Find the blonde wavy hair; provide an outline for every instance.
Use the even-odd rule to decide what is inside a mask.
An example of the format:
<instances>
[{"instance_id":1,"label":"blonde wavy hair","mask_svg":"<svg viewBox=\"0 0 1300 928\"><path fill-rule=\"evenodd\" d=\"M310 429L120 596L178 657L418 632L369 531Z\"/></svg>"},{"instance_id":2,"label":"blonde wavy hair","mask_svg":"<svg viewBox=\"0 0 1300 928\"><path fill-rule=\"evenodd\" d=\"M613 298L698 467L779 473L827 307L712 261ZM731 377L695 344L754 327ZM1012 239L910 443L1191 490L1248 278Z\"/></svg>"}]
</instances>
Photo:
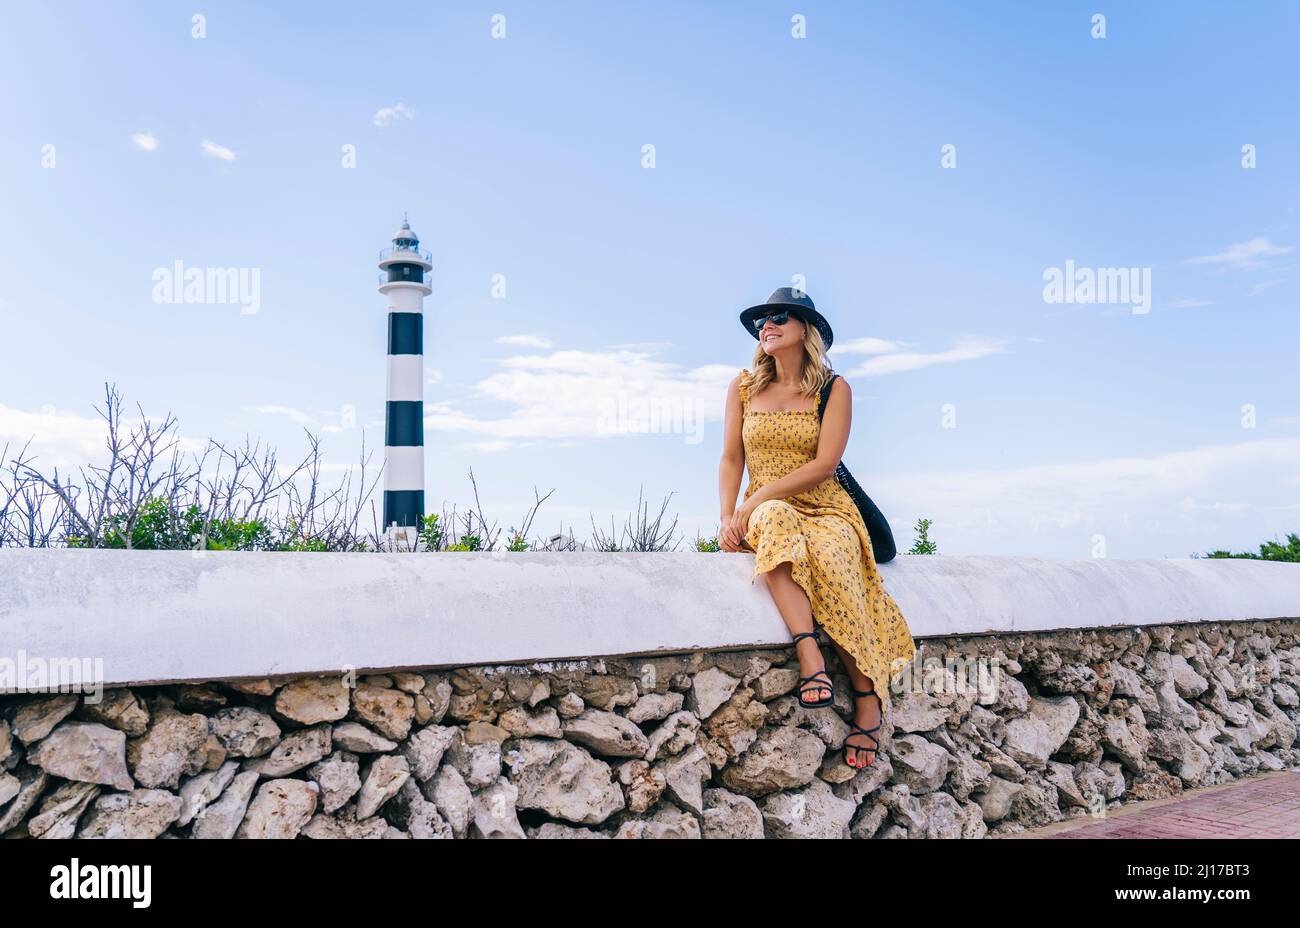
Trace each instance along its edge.
<instances>
[{"instance_id":1,"label":"blonde wavy hair","mask_svg":"<svg viewBox=\"0 0 1300 928\"><path fill-rule=\"evenodd\" d=\"M816 396L834 372L828 357L825 343L817 327L799 317L805 329L803 341L804 350L800 392L806 396ZM756 348L751 367L751 376L747 385L751 396L757 393L776 378L776 361L764 351L760 343Z\"/></svg>"}]
</instances>

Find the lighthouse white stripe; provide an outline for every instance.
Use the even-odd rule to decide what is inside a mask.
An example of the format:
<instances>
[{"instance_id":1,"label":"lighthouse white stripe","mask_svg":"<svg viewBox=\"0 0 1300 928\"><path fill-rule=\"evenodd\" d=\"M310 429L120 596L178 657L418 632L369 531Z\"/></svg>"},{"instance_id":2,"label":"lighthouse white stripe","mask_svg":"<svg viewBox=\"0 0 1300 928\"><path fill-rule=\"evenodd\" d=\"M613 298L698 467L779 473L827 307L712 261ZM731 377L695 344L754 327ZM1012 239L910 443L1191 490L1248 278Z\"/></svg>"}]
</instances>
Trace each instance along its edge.
<instances>
[{"instance_id":1,"label":"lighthouse white stripe","mask_svg":"<svg viewBox=\"0 0 1300 928\"><path fill-rule=\"evenodd\" d=\"M424 293L412 286L403 284L393 288L387 294L389 311L406 312L421 312Z\"/></svg>"},{"instance_id":2,"label":"lighthouse white stripe","mask_svg":"<svg viewBox=\"0 0 1300 928\"><path fill-rule=\"evenodd\" d=\"M394 401L417 401L422 399L422 355L387 355L387 399Z\"/></svg>"},{"instance_id":3,"label":"lighthouse white stripe","mask_svg":"<svg viewBox=\"0 0 1300 928\"><path fill-rule=\"evenodd\" d=\"M384 486L385 490L423 490L424 462L424 446L403 446L401 447L387 447L385 453L386 465Z\"/></svg>"}]
</instances>

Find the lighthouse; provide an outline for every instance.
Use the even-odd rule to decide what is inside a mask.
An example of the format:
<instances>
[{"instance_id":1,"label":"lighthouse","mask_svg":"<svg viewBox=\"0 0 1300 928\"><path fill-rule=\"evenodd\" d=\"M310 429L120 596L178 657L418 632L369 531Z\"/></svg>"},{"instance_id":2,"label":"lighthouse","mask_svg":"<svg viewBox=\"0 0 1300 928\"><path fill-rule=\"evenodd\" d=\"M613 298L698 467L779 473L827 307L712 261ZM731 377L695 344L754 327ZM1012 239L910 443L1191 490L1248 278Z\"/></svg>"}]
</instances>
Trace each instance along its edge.
<instances>
[{"instance_id":1,"label":"lighthouse","mask_svg":"<svg viewBox=\"0 0 1300 928\"><path fill-rule=\"evenodd\" d=\"M408 550L415 548L424 508L423 390L423 300L431 291L425 276L433 269L429 254L420 252L418 238L405 219L389 247L380 252L380 293L387 297L388 339L383 520L389 546Z\"/></svg>"}]
</instances>

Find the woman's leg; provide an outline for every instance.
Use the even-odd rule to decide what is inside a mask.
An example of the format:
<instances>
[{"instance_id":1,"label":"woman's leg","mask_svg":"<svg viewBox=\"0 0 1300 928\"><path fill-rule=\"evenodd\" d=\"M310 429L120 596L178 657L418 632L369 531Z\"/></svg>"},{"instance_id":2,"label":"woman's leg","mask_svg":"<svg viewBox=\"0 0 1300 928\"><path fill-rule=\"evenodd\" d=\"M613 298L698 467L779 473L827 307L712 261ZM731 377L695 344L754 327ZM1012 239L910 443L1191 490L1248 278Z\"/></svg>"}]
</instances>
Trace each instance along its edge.
<instances>
[{"instance_id":1,"label":"woman's leg","mask_svg":"<svg viewBox=\"0 0 1300 928\"><path fill-rule=\"evenodd\" d=\"M791 562L785 561L763 574L775 602L792 635L813 630L811 604L806 593L793 578ZM796 644L796 654L800 663L800 676L805 678L824 668L824 660L815 638L802 638ZM824 700L833 695L828 674L800 684L805 699L814 702ZM825 688L818 688L819 682Z\"/></svg>"},{"instance_id":2,"label":"woman's leg","mask_svg":"<svg viewBox=\"0 0 1300 928\"><path fill-rule=\"evenodd\" d=\"M859 732L851 732L846 740L847 758L849 765L860 768L876 762L872 739ZM867 729L882 723L880 708L882 704L877 696L853 698L853 723ZM852 656L831 638L831 643L850 679L853 689L864 691L874 689L872 679L861 672ZM881 731L873 732L873 736L878 740L883 732L883 726Z\"/></svg>"}]
</instances>

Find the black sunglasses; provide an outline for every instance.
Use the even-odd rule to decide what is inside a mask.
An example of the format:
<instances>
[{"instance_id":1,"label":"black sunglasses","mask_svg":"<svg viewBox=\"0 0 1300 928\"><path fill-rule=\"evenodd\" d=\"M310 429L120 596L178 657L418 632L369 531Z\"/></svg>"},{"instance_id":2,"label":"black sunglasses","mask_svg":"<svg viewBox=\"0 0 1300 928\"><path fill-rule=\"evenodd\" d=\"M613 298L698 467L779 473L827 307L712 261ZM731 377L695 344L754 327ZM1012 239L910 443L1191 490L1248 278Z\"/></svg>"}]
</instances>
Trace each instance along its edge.
<instances>
[{"instance_id":1,"label":"black sunglasses","mask_svg":"<svg viewBox=\"0 0 1300 928\"><path fill-rule=\"evenodd\" d=\"M792 315L802 321L802 317L790 310L784 310L765 316L754 318L753 327L756 332L762 331L762 329L769 320L774 324L779 326L785 324Z\"/></svg>"}]
</instances>

